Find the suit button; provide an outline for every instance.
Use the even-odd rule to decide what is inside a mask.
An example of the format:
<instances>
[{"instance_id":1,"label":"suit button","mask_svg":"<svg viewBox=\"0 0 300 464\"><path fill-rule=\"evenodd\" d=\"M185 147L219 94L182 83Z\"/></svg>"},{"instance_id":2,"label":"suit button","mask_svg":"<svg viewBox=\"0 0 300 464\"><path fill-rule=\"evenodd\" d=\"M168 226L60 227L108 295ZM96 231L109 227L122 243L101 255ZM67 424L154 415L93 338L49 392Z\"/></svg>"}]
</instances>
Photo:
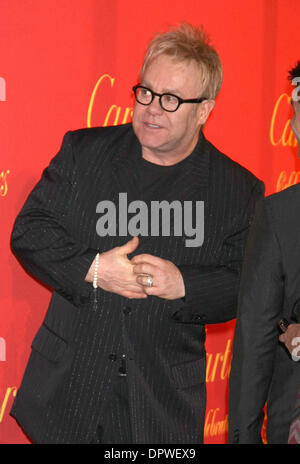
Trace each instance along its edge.
<instances>
[{"instance_id":1,"label":"suit button","mask_svg":"<svg viewBox=\"0 0 300 464\"><path fill-rule=\"evenodd\" d=\"M124 367L120 367L119 370L119 376L125 377L126 375L127 377L126 368Z\"/></svg>"},{"instance_id":2,"label":"suit button","mask_svg":"<svg viewBox=\"0 0 300 464\"><path fill-rule=\"evenodd\" d=\"M126 363L126 357L124 353L122 356L121 363L121 365L119 369L119 376L127 376Z\"/></svg>"},{"instance_id":3,"label":"suit button","mask_svg":"<svg viewBox=\"0 0 300 464\"><path fill-rule=\"evenodd\" d=\"M113 353L111 353L108 357L110 360L115 361L117 360L117 355Z\"/></svg>"},{"instance_id":4,"label":"suit button","mask_svg":"<svg viewBox=\"0 0 300 464\"><path fill-rule=\"evenodd\" d=\"M126 315L130 314L132 310L133 309L129 306L127 306L123 309L123 313Z\"/></svg>"},{"instance_id":5,"label":"suit button","mask_svg":"<svg viewBox=\"0 0 300 464\"><path fill-rule=\"evenodd\" d=\"M206 320L206 316L204 315L193 315L193 316L192 320L196 322L204 322Z\"/></svg>"}]
</instances>

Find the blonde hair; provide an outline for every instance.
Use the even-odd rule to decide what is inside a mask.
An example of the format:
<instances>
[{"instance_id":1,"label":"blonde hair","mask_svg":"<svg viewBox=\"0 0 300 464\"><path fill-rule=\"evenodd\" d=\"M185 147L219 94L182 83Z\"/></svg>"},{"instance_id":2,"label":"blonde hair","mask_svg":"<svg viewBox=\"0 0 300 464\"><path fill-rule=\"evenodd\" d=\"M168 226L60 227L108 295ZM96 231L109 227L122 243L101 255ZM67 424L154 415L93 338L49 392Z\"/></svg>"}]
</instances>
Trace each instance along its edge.
<instances>
[{"instance_id":1,"label":"blonde hair","mask_svg":"<svg viewBox=\"0 0 300 464\"><path fill-rule=\"evenodd\" d=\"M140 73L141 80L147 67L154 59L161 55L166 55L174 59L174 61L189 61L194 60L198 66L201 72L201 95L198 96L210 99L215 99L222 85L223 74L221 61L217 52L210 44L209 39L202 26L197 28L183 21L179 27L171 29L167 32L156 35L150 42L147 48L143 64Z\"/></svg>"}]
</instances>

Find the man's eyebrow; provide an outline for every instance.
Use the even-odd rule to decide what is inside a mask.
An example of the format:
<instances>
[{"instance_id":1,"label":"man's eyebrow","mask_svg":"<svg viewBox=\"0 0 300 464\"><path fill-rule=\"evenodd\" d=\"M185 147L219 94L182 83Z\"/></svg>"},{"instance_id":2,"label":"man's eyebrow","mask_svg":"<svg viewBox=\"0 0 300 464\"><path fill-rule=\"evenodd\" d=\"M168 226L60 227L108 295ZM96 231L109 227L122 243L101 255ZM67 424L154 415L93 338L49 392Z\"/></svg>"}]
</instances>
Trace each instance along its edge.
<instances>
[{"instance_id":1,"label":"man's eyebrow","mask_svg":"<svg viewBox=\"0 0 300 464\"><path fill-rule=\"evenodd\" d=\"M174 89L166 88L162 90L163 91L158 93L166 94L172 94L176 96L180 96L181 92L177 89ZM155 91L149 82L148 82L144 80L141 83L141 85L146 87L155 92Z\"/></svg>"}]
</instances>

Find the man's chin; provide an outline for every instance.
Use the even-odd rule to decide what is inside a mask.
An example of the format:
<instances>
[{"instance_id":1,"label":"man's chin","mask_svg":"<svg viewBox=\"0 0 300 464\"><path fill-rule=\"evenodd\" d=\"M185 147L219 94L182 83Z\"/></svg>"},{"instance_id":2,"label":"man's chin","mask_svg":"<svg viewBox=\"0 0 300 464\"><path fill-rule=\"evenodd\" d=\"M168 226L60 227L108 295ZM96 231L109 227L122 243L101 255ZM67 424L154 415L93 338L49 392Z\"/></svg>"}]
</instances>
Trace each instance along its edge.
<instances>
[{"instance_id":1,"label":"man's chin","mask_svg":"<svg viewBox=\"0 0 300 464\"><path fill-rule=\"evenodd\" d=\"M142 146L143 150L155 153L165 153L169 151L167 143L163 140L161 140L158 138L152 137L142 136L138 138Z\"/></svg>"}]
</instances>

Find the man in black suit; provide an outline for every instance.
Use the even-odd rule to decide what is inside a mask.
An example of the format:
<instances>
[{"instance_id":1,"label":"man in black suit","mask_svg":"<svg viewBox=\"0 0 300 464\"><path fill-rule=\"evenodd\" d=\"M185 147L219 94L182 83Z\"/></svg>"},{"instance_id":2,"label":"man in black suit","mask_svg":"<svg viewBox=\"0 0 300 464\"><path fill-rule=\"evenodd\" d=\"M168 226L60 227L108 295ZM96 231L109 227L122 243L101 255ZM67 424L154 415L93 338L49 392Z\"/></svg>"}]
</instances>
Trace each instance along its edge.
<instances>
[{"instance_id":1,"label":"man in black suit","mask_svg":"<svg viewBox=\"0 0 300 464\"><path fill-rule=\"evenodd\" d=\"M141 72L141 84L134 87L136 100L132 124L115 127L84 129L68 133L65 137L60 151L45 171L41 180L30 195L16 221L12 237L12 247L27 269L55 290L45 319L32 344L32 351L23 380L11 412L35 443L106 443L191 444L202 443L206 400L205 324L225 322L235 317L240 271L245 241L257 199L263 196L263 184L248 171L221 153L206 140L201 130L214 106L223 79L220 59L202 31L185 24L179 28L158 36L150 43Z\"/></svg>"},{"instance_id":2,"label":"man in black suit","mask_svg":"<svg viewBox=\"0 0 300 464\"><path fill-rule=\"evenodd\" d=\"M267 442L271 444L283 444L288 442L289 431L295 405L297 390L300 386L300 362L294 362L300 359L300 284L300 255L299 251L300 205L300 184L266 198L258 206L250 232L245 254L241 283L238 313L234 341L229 388L229 443L262 443L261 430L264 417L263 409L267 401ZM291 122L291 127L300 142L300 106L297 86L293 93L294 116ZM294 85L300 85L300 61L297 66L290 71L290 77ZM285 331L280 335L280 327Z\"/></svg>"}]
</instances>

